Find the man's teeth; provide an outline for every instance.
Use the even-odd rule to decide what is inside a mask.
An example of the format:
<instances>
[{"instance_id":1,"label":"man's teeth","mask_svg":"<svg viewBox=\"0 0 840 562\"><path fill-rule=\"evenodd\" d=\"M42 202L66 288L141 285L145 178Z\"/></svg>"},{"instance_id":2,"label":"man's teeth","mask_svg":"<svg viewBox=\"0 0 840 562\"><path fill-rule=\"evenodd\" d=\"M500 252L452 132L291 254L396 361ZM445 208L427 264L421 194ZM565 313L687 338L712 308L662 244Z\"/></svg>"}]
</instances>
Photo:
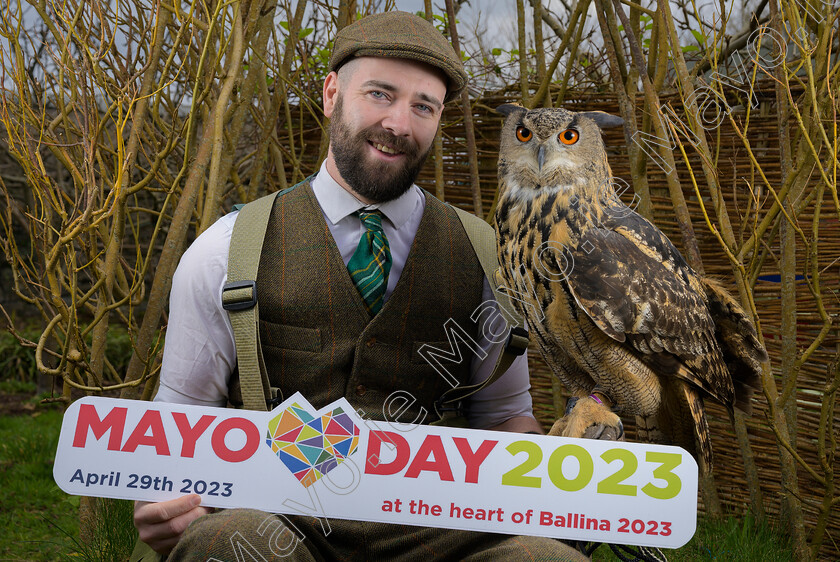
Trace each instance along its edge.
<instances>
[{"instance_id":1,"label":"man's teeth","mask_svg":"<svg viewBox=\"0 0 840 562\"><path fill-rule=\"evenodd\" d=\"M379 150L388 154L399 154L399 152L385 145L374 143L375 148Z\"/></svg>"}]
</instances>

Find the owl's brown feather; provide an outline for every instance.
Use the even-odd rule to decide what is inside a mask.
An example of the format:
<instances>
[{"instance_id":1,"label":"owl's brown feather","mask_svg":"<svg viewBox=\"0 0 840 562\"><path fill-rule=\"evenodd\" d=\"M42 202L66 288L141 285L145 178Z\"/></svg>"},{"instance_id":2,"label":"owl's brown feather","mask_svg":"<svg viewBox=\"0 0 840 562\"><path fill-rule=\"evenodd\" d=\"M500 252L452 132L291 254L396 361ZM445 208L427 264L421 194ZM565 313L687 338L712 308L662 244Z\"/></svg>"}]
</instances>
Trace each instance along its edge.
<instances>
[{"instance_id":1,"label":"owl's brown feather","mask_svg":"<svg viewBox=\"0 0 840 562\"><path fill-rule=\"evenodd\" d=\"M502 275L547 364L572 393L583 397L595 389L611 400L615 413L640 417L640 431L651 439L681 445L696 455L705 469L711 466L711 443L703 407L704 396L748 412L751 393L759 387L759 376L766 354L746 313L718 283L695 274L663 232L622 203L611 186L611 173L598 126L590 115L558 110L511 108L503 128L499 164L500 194L495 219ZM581 420L559 425L564 432L580 433ZM595 402L583 402L590 415Z\"/></svg>"}]
</instances>

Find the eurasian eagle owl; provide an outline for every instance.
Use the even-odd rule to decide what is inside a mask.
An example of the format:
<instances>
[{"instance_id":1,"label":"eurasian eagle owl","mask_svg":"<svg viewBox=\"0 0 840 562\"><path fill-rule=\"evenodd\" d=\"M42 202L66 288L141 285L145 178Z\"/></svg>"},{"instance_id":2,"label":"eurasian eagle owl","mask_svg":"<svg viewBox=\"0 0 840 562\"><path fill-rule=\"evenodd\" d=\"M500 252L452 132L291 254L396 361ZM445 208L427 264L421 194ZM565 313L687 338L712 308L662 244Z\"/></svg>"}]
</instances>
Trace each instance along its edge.
<instances>
[{"instance_id":1,"label":"eurasian eagle owl","mask_svg":"<svg viewBox=\"0 0 840 562\"><path fill-rule=\"evenodd\" d=\"M618 414L636 416L642 439L680 445L690 451L706 471L711 467L712 455L709 431L702 398L707 397L749 413L751 393L759 387L761 363L768 358L751 321L736 301L717 283L694 272L661 231L622 202L616 194L599 127L622 125L622 119L599 112L576 113L560 109L528 109L506 104L497 109L507 116L502 131L498 168L500 191L495 217L498 252L503 278L548 365L571 393L580 398L569 413L556 422L550 433L580 438L589 425L622 428Z\"/></svg>"}]
</instances>

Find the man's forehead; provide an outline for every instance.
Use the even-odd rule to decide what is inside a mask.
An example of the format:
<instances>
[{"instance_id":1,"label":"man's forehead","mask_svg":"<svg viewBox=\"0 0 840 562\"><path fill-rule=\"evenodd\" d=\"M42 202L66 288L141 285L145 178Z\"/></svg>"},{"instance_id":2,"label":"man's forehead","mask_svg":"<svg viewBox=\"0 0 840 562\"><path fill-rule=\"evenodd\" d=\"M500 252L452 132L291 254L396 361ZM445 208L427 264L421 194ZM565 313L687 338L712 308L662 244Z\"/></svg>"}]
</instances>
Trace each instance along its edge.
<instances>
[{"instance_id":1,"label":"man's forehead","mask_svg":"<svg viewBox=\"0 0 840 562\"><path fill-rule=\"evenodd\" d=\"M380 85L390 85L394 90L409 86L416 90L414 94L421 93L434 97L441 103L446 94L447 82L446 75L439 69L431 65L418 61L408 59L377 57L357 57L346 64L354 66L351 70L353 83L360 85L373 81ZM405 84L404 76L408 76L414 84Z\"/></svg>"}]
</instances>

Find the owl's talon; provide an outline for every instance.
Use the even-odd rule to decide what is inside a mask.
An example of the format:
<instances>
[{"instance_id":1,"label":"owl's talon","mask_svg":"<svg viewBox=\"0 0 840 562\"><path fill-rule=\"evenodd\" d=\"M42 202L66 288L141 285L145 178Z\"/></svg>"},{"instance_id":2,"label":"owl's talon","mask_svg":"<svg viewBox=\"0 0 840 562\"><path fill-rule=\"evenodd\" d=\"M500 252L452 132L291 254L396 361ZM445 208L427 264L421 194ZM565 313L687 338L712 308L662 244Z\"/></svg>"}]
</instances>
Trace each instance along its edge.
<instances>
[{"instance_id":1,"label":"owl's talon","mask_svg":"<svg viewBox=\"0 0 840 562\"><path fill-rule=\"evenodd\" d=\"M588 427L584 433L584 438L593 439L600 439L601 436L607 428L607 426L601 425L593 425Z\"/></svg>"},{"instance_id":2,"label":"owl's talon","mask_svg":"<svg viewBox=\"0 0 840 562\"><path fill-rule=\"evenodd\" d=\"M618 426L598 424L591 425L586 428L582 437L586 439L611 440L616 441L624 441L624 430L623 425L619 419Z\"/></svg>"},{"instance_id":3,"label":"owl's talon","mask_svg":"<svg viewBox=\"0 0 840 562\"><path fill-rule=\"evenodd\" d=\"M591 439L599 439L604 432L607 427L603 425L592 425L587 428L584 433L584 438Z\"/></svg>"},{"instance_id":4,"label":"owl's talon","mask_svg":"<svg viewBox=\"0 0 840 562\"><path fill-rule=\"evenodd\" d=\"M609 440L622 440L624 435L623 425L619 417L603 404L590 397L581 398L573 397L568 400L566 407L566 415L556 421L548 434L567 437Z\"/></svg>"}]
</instances>

